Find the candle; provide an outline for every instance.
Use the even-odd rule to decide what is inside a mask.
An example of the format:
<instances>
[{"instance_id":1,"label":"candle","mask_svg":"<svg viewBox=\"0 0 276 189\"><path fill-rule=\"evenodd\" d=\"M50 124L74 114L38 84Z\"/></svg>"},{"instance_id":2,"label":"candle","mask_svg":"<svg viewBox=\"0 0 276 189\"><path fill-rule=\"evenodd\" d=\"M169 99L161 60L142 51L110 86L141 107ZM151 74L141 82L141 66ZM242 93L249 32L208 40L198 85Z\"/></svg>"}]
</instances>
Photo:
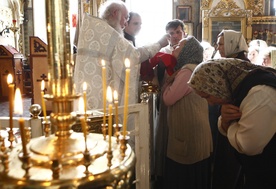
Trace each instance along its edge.
<instances>
[{"instance_id":1,"label":"candle","mask_svg":"<svg viewBox=\"0 0 276 189\"><path fill-rule=\"evenodd\" d=\"M86 121L84 116L81 116L80 119L83 133L85 141L86 143L87 133L87 128Z\"/></svg>"},{"instance_id":2,"label":"candle","mask_svg":"<svg viewBox=\"0 0 276 189\"><path fill-rule=\"evenodd\" d=\"M125 93L124 108L124 112L123 129L123 135L125 138L127 125L128 109L128 98L129 92L128 94L129 86L129 81L130 71L129 66L130 68L130 63L129 59L125 59L125 68L126 66L125 75Z\"/></svg>"},{"instance_id":3,"label":"candle","mask_svg":"<svg viewBox=\"0 0 276 189\"><path fill-rule=\"evenodd\" d=\"M45 84L44 80L42 80L41 85L41 101L44 118L44 121L47 122L46 107L44 99L44 94Z\"/></svg>"},{"instance_id":4,"label":"candle","mask_svg":"<svg viewBox=\"0 0 276 189\"><path fill-rule=\"evenodd\" d=\"M15 113L20 115L20 117L18 121L19 121L19 125L20 129L21 137L22 144L23 156L27 156L27 151L26 144L27 146L26 139L25 129L24 122L24 118L22 117L23 113L23 107L21 93L19 88L17 88L15 94L15 99L14 99L16 106L14 107L14 111Z\"/></svg>"},{"instance_id":5,"label":"candle","mask_svg":"<svg viewBox=\"0 0 276 189\"><path fill-rule=\"evenodd\" d=\"M86 119L87 105L87 96L86 98L87 94L86 96L87 85L85 81L83 84L83 96L84 110L84 114Z\"/></svg>"},{"instance_id":6,"label":"candle","mask_svg":"<svg viewBox=\"0 0 276 189\"><path fill-rule=\"evenodd\" d=\"M115 113L115 117L116 127L118 127L118 94L116 90L114 90L113 97L114 95L114 99Z\"/></svg>"},{"instance_id":7,"label":"candle","mask_svg":"<svg viewBox=\"0 0 276 189\"><path fill-rule=\"evenodd\" d=\"M10 130L14 129L13 128L13 113L14 97L14 89L13 78L11 74L8 74L7 79L8 86L9 90L9 114L10 118L9 116L10 120L9 118Z\"/></svg>"},{"instance_id":8,"label":"candle","mask_svg":"<svg viewBox=\"0 0 276 189\"><path fill-rule=\"evenodd\" d=\"M84 113L84 101L83 97L80 97L79 100L78 109L80 114L83 115Z\"/></svg>"},{"instance_id":9,"label":"candle","mask_svg":"<svg viewBox=\"0 0 276 189\"><path fill-rule=\"evenodd\" d=\"M107 99L109 103L108 109L109 111L108 110L109 114L108 127L109 143L109 150L111 150L111 144L112 128L112 91L110 86L108 86L107 91Z\"/></svg>"},{"instance_id":10,"label":"candle","mask_svg":"<svg viewBox=\"0 0 276 189\"><path fill-rule=\"evenodd\" d=\"M103 126L105 126L106 122L106 116L105 118L106 114L106 71L105 62L106 61L102 60L102 79L103 95L103 115L104 113L103 118Z\"/></svg>"}]
</instances>

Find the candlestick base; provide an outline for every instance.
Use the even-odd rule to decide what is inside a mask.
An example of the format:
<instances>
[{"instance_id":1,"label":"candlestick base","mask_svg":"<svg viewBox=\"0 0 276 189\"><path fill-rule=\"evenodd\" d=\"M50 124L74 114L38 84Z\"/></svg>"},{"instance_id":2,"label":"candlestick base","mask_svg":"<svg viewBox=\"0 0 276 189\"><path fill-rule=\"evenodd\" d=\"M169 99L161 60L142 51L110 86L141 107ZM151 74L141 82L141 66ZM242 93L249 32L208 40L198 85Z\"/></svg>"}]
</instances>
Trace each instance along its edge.
<instances>
[{"instance_id":1,"label":"candlestick base","mask_svg":"<svg viewBox=\"0 0 276 189\"><path fill-rule=\"evenodd\" d=\"M13 142L15 141L15 137L13 131L13 130L11 127L8 132L9 136L8 139L10 143L9 149L10 148L11 150L13 147Z\"/></svg>"},{"instance_id":2,"label":"candlestick base","mask_svg":"<svg viewBox=\"0 0 276 189\"><path fill-rule=\"evenodd\" d=\"M29 179L30 178L29 171L30 167L31 169L31 163L29 153L25 154L24 153L20 153L19 156L20 161L21 159L22 165L22 169L26 170L25 171L24 179L25 177L25 179Z\"/></svg>"},{"instance_id":3,"label":"candlestick base","mask_svg":"<svg viewBox=\"0 0 276 189\"><path fill-rule=\"evenodd\" d=\"M124 159L126 155L125 154L127 147L127 143L130 137L128 136L129 134L129 132L126 132L125 134L122 132L120 132L120 134L119 139L121 144L120 147L121 160L125 160Z\"/></svg>"},{"instance_id":4,"label":"candlestick base","mask_svg":"<svg viewBox=\"0 0 276 189\"><path fill-rule=\"evenodd\" d=\"M105 124L101 124L102 128L102 130L103 136L105 141L106 139L106 135L108 128L108 124L103 125Z\"/></svg>"},{"instance_id":5,"label":"candlestick base","mask_svg":"<svg viewBox=\"0 0 276 189\"><path fill-rule=\"evenodd\" d=\"M6 148L5 143L5 138L3 138L0 134L0 138L1 148L0 147L2 154L1 159L4 169L4 173L7 175L9 171L9 154Z\"/></svg>"},{"instance_id":6,"label":"candlestick base","mask_svg":"<svg viewBox=\"0 0 276 189\"><path fill-rule=\"evenodd\" d=\"M45 137L49 137L50 136L51 128L51 123L47 121L43 121L42 123L44 130L43 128Z\"/></svg>"},{"instance_id":7,"label":"candlestick base","mask_svg":"<svg viewBox=\"0 0 276 189\"><path fill-rule=\"evenodd\" d=\"M112 164L111 161L112 163L113 153L111 149L109 150L108 150L107 154L108 164L107 164L109 168L113 165Z\"/></svg>"},{"instance_id":8,"label":"candlestick base","mask_svg":"<svg viewBox=\"0 0 276 189\"><path fill-rule=\"evenodd\" d=\"M119 141L120 131L122 127L122 124L113 124L114 130L115 128L114 135L115 135L117 139L116 140L117 144L119 144Z\"/></svg>"},{"instance_id":9,"label":"candlestick base","mask_svg":"<svg viewBox=\"0 0 276 189\"><path fill-rule=\"evenodd\" d=\"M91 164L92 159L90 154L88 150L86 149L83 154L84 163L85 169L86 167L84 174L87 176L89 176L93 174L90 172L89 172L88 168Z\"/></svg>"}]
</instances>

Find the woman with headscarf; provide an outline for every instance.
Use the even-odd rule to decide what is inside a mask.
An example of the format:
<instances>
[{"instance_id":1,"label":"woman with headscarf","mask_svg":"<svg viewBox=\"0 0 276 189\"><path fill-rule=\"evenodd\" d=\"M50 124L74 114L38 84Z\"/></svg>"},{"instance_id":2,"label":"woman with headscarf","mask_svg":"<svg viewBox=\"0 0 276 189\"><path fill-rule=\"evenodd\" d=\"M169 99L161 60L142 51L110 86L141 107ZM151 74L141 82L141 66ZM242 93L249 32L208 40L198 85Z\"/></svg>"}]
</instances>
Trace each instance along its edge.
<instances>
[{"instance_id":1,"label":"woman with headscarf","mask_svg":"<svg viewBox=\"0 0 276 189\"><path fill-rule=\"evenodd\" d=\"M222 135L218 132L217 123L218 118L220 115L220 105L209 105L209 115L210 125L212 129L213 135L214 148L213 165L214 166L212 180L212 189L237 189L242 181L242 179L240 176L240 166L236 160L233 150L226 137ZM248 47L245 39L242 33L237 31L231 30L222 30L217 37L217 50L221 57L230 58L237 58L243 60L249 61L245 53L248 52ZM226 173L225 170L229 170Z\"/></svg>"},{"instance_id":2,"label":"woman with headscarf","mask_svg":"<svg viewBox=\"0 0 276 189\"><path fill-rule=\"evenodd\" d=\"M276 118L276 70L252 64L248 62L237 59L226 59L210 60L197 66L192 75L189 84L195 91L199 95L207 100L209 104L217 104L222 105L222 109L218 124L220 132L227 137L231 145L235 150L235 154L238 161L241 164L244 182L243 189L272 189L276 188ZM227 173L228 169L223 171Z\"/></svg>"},{"instance_id":3,"label":"woman with headscarf","mask_svg":"<svg viewBox=\"0 0 276 189\"><path fill-rule=\"evenodd\" d=\"M175 73L168 78L162 89L162 95L165 105L167 105L168 135L165 166L164 188L169 189L173 188L176 189L188 188L199 189L210 189L211 165L210 156L212 152L212 138L208 118L208 105L206 100L201 98L189 87L187 83L194 69L203 59L203 49L199 41L191 36L181 40L172 53L173 56L177 59L177 63L175 67Z\"/></svg>"},{"instance_id":4,"label":"woman with headscarf","mask_svg":"<svg viewBox=\"0 0 276 189\"><path fill-rule=\"evenodd\" d=\"M217 37L217 49L219 52L221 57L232 58L238 58L244 60L248 60L245 53L248 52L248 46L244 37L242 33L237 31L231 30L222 30Z\"/></svg>"}]
</instances>

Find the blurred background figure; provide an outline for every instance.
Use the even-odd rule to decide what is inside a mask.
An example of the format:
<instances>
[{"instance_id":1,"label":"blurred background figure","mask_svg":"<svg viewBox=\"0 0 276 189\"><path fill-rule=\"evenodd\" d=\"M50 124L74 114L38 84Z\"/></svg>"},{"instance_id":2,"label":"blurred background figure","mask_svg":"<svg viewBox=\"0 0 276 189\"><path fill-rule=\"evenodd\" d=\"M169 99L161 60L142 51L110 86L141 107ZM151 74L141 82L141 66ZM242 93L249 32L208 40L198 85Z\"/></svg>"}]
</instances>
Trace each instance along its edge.
<instances>
[{"instance_id":1,"label":"blurred background figure","mask_svg":"<svg viewBox=\"0 0 276 189\"><path fill-rule=\"evenodd\" d=\"M135 41L135 37L139 32L141 29L142 22L141 17L138 13L134 12L130 12L129 14L129 18L124 29L124 37L128 40L132 42L134 46L136 46Z\"/></svg>"},{"instance_id":2,"label":"blurred background figure","mask_svg":"<svg viewBox=\"0 0 276 189\"><path fill-rule=\"evenodd\" d=\"M262 59L262 61L261 65L268 67L276 68L275 67L275 62L273 65L272 58L272 51L276 51L276 47L270 46L261 51L261 55L260 55Z\"/></svg>"},{"instance_id":3,"label":"blurred background figure","mask_svg":"<svg viewBox=\"0 0 276 189\"><path fill-rule=\"evenodd\" d=\"M209 42L203 41L201 42L201 46L202 46L204 51L203 52L203 61L205 61L211 59L213 54L215 50L215 49Z\"/></svg>"},{"instance_id":4,"label":"blurred background figure","mask_svg":"<svg viewBox=\"0 0 276 189\"><path fill-rule=\"evenodd\" d=\"M258 39L254 39L256 40L252 40L249 44L248 52L247 56L248 58L251 62L252 63L257 65L261 65L262 63L262 59L260 55L261 55L260 51L268 47L267 43L266 42L266 41Z\"/></svg>"},{"instance_id":5,"label":"blurred background figure","mask_svg":"<svg viewBox=\"0 0 276 189\"><path fill-rule=\"evenodd\" d=\"M257 65L261 65L261 61L259 57L259 47L257 46L251 46L248 48L248 52L247 56L248 58L251 62L252 63Z\"/></svg>"},{"instance_id":6,"label":"blurred background figure","mask_svg":"<svg viewBox=\"0 0 276 189\"><path fill-rule=\"evenodd\" d=\"M256 46L262 49L263 48L269 47L268 46L266 42L266 41L258 39L256 39L251 41L250 42L248 45L249 47L254 46Z\"/></svg>"}]
</instances>

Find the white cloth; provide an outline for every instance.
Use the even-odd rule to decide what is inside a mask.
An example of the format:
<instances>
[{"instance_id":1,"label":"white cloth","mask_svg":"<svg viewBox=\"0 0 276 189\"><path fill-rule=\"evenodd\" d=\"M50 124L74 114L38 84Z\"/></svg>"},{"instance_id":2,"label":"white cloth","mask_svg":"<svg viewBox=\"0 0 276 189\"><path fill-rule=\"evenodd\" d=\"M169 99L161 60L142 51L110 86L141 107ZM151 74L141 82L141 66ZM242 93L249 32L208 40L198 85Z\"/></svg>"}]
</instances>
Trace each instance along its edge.
<instances>
[{"instance_id":1,"label":"white cloth","mask_svg":"<svg viewBox=\"0 0 276 189\"><path fill-rule=\"evenodd\" d=\"M124 63L126 58L129 58L130 62L130 70L129 100L129 104L133 104L138 102L138 83L140 66L140 62L148 59L156 54L161 48L159 43L157 43L143 47L137 48L133 47L128 41L102 19L86 14L84 16L82 25L80 31L78 45L78 49L74 71L74 80L77 94L82 92L82 85L85 81L87 84L87 109L103 108L102 83L102 68L101 61L105 59L107 78L107 86L111 86L113 90L117 90L119 97L119 105L123 105L124 98L125 72L125 67Z\"/></svg>"},{"instance_id":2,"label":"white cloth","mask_svg":"<svg viewBox=\"0 0 276 189\"><path fill-rule=\"evenodd\" d=\"M160 52L165 53L172 54L173 49L174 50L172 46L170 44L166 46L161 49Z\"/></svg>"},{"instance_id":3,"label":"white cloth","mask_svg":"<svg viewBox=\"0 0 276 189\"><path fill-rule=\"evenodd\" d=\"M276 132L276 94L276 89L265 85L257 85L251 89L247 95L242 102L240 108L242 115L239 121L236 121L231 124L227 132L227 136L229 141L234 148L238 151L243 154L249 155L253 155L260 154ZM222 134L226 135L225 131L221 127L221 116L218 123L219 130Z\"/></svg>"},{"instance_id":4,"label":"white cloth","mask_svg":"<svg viewBox=\"0 0 276 189\"><path fill-rule=\"evenodd\" d=\"M245 39L242 33L232 30L224 30L222 31L224 34L224 44L225 56L228 57L231 55L238 53L243 51L248 52L248 47Z\"/></svg>"}]
</instances>

